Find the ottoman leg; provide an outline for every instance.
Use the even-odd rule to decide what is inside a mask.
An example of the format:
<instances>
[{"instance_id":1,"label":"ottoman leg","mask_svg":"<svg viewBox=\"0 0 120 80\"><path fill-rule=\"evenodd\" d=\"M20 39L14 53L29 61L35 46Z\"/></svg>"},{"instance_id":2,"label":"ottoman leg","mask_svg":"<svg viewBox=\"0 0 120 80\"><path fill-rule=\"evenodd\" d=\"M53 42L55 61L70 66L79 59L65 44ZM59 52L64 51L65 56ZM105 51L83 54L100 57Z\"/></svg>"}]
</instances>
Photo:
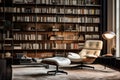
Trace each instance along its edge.
<instances>
[{"instance_id":1,"label":"ottoman leg","mask_svg":"<svg viewBox=\"0 0 120 80\"><path fill-rule=\"evenodd\" d=\"M52 75L56 75L56 73L62 73L69 74L67 72L60 70L59 71L59 67L60 66L56 65L56 70L46 72L48 73L46 74L55 73Z\"/></svg>"}]
</instances>

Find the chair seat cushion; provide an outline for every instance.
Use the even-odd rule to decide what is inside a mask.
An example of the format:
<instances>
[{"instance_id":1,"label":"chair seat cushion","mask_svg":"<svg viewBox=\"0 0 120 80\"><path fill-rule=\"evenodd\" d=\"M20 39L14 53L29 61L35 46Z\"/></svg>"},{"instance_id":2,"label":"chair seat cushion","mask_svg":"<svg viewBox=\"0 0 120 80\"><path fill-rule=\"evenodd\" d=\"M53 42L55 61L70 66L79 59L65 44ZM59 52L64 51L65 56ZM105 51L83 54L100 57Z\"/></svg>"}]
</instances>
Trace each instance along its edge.
<instances>
[{"instance_id":1,"label":"chair seat cushion","mask_svg":"<svg viewBox=\"0 0 120 80\"><path fill-rule=\"evenodd\" d=\"M46 58L42 60L42 62L48 64L52 65L65 66L70 65L71 62L70 59L63 57L53 57L51 58Z\"/></svg>"}]
</instances>

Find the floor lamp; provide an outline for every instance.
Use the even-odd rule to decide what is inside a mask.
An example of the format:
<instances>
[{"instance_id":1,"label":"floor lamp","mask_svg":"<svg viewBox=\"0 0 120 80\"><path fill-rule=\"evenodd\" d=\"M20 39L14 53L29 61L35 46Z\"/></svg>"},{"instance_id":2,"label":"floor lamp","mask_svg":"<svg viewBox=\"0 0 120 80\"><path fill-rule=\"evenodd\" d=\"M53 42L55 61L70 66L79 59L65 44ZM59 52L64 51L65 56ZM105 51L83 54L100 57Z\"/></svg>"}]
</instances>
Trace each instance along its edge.
<instances>
[{"instance_id":1,"label":"floor lamp","mask_svg":"<svg viewBox=\"0 0 120 80\"><path fill-rule=\"evenodd\" d=\"M102 35L103 38L108 41L109 40L113 39L115 37L115 33L111 31L106 31L108 32L104 32ZM114 55L110 53L106 53L108 54L105 54L105 56L112 56ZM109 50L111 50L110 48Z\"/></svg>"}]
</instances>

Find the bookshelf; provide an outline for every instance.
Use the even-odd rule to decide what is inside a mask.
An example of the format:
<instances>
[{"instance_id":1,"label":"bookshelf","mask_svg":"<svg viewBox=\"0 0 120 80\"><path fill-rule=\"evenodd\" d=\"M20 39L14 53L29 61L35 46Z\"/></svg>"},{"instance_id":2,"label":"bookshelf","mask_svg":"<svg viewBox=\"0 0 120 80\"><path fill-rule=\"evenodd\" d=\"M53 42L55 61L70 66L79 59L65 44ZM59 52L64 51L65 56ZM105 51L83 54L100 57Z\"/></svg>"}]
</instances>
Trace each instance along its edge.
<instances>
[{"instance_id":1,"label":"bookshelf","mask_svg":"<svg viewBox=\"0 0 120 80\"><path fill-rule=\"evenodd\" d=\"M0 2L6 4L4 5L9 4L9 6L1 6L0 8L0 12L5 14L6 16L8 16L4 18L8 20L11 22L12 26L10 30L10 37L4 40L4 44L9 48L4 50L9 50L12 54L14 56L18 53L24 53L31 57L37 57L41 58L46 57L52 57L53 55L60 56L60 55L64 56L69 52L79 52L82 48L84 44L85 40L92 39L101 39L101 35L103 31L102 28L103 22L102 18L103 12L102 6L105 1L103 0L8 0L10 1L4 0L6 1L2 0ZM8 45L12 46L10 50Z\"/></svg>"}]
</instances>

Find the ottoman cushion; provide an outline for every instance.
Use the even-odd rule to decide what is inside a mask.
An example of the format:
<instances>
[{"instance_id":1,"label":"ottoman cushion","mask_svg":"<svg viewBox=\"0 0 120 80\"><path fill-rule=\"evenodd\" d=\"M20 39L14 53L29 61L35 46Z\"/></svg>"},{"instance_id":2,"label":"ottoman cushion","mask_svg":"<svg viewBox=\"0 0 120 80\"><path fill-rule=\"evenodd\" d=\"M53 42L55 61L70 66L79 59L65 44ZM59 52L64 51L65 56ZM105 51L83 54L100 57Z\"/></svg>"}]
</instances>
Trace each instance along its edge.
<instances>
[{"instance_id":1,"label":"ottoman cushion","mask_svg":"<svg viewBox=\"0 0 120 80\"><path fill-rule=\"evenodd\" d=\"M71 61L67 58L63 57L53 57L51 58L46 58L41 61L44 63L51 64L52 65L65 66L70 65Z\"/></svg>"}]
</instances>

